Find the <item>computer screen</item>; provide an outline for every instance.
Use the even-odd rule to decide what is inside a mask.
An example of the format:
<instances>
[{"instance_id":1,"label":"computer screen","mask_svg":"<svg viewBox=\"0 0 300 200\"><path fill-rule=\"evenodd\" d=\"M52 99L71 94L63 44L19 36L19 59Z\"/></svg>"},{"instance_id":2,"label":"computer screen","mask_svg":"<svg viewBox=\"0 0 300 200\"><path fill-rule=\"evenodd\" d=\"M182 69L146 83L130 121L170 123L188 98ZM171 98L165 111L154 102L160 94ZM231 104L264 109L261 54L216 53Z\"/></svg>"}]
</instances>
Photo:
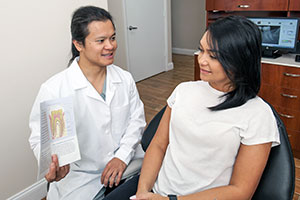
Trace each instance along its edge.
<instances>
[{"instance_id":1,"label":"computer screen","mask_svg":"<svg viewBox=\"0 0 300 200\"><path fill-rule=\"evenodd\" d=\"M258 26L262 34L262 38L263 56L268 57L276 57L280 56L279 51L292 52L296 51L296 45L298 37L299 22L298 18L248 18L252 21Z\"/></svg>"}]
</instances>

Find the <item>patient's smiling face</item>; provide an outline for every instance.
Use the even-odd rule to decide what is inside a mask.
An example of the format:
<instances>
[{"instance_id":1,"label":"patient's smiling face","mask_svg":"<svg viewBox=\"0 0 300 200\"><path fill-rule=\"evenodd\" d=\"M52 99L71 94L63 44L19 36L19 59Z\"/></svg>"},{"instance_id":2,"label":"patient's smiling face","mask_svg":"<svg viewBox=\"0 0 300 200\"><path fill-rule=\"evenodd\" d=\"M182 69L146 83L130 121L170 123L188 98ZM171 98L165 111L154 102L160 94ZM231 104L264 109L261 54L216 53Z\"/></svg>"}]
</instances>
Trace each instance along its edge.
<instances>
[{"instance_id":1,"label":"patient's smiling face","mask_svg":"<svg viewBox=\"0 0 300 200\"><path fill-rule=\"evenodd\" d=\"M208 43L209 39L209 33L205 32L200 42L199 49L200 51L198 57L198 61L200 69L200 76L201 80L208 82L211 86L212 87L220 91L227 92L229 92L228 91L230 87L228 86L232 85L230 80L226 74L221 64L217 59L214 52L212 50Z\"/></svg>"}]
</instances>

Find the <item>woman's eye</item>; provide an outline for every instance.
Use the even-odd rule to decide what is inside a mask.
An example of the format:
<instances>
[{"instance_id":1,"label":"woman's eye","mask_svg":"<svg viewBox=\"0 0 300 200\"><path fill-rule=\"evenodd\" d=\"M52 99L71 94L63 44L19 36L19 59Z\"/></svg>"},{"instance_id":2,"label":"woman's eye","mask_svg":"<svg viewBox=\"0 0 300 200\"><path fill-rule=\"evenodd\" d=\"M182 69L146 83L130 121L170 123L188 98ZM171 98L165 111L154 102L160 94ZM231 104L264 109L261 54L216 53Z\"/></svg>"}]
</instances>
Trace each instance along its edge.
<instances>
[{"instance_id":1,"label":"woman's eye","mask_svg":"<svg viewBox=\"0 0 300 200\"><path fill-rule=\"evenodd\" d=\"M216 56L212 55L209 56L213 59L217 59Z\"/></svg>"},{"instance_id":2,"label":"woman's eye","mask_svg":"<svg viewBox=\"0 0 300 200\"><path fill-rule=\"evenodd\" d=\"M112 39L110 40L115 41L116 39L116 37L114 36L110 38Z\"/></svg>"},{"instance_id":3,"label":"woman's eye","mask_svg":"<svg viewBox=\"0 0 300 200\"><path fill-rule=\"evenodd\" d=\"M98 40L95 42L99 43L103 43L105 41L103 40Z\"/></svg>"}]
</instances>

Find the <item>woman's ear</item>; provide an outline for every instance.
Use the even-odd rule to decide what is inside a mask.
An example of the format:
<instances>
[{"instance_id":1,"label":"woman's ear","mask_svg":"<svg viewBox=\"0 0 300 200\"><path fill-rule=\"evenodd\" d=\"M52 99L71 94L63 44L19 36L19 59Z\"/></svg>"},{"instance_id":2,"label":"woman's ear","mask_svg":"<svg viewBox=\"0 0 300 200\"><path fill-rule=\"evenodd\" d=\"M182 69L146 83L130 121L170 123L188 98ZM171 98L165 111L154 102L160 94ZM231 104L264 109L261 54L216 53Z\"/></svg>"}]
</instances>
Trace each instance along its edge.
<instances>
[{"instance_id":1,"label":"woman's ear","mask_svg":"<svg viewBox=\"0 0 300 200\"><path fill-rule=\"evenodd\" d=\"M78 42L77 40L73 40L72 42L79 53L83 48L83 46L82 42Z\"/></svg>"}]
</instances>

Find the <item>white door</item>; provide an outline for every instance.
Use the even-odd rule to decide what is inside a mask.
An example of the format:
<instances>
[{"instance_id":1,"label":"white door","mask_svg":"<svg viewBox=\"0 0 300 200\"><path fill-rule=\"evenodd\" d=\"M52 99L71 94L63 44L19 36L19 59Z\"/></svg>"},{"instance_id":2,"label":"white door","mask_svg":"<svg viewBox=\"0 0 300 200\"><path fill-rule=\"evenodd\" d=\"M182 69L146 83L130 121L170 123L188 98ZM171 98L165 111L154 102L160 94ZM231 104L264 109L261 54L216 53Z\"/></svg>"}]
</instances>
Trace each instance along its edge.
<instances>
[{"instance_id":1,"label":"white door","mask_svg":"<svg viewBox=\"0 0 300 200\"><path fill-rule=\"evenodd\" d=\"M131 73L136 81L139 81L164 71L166 70L167 62L167 57L166 30L165 0L125 0L126 18L127 31L128 47L128 68Z\"/></svg>"}]
</instances>

